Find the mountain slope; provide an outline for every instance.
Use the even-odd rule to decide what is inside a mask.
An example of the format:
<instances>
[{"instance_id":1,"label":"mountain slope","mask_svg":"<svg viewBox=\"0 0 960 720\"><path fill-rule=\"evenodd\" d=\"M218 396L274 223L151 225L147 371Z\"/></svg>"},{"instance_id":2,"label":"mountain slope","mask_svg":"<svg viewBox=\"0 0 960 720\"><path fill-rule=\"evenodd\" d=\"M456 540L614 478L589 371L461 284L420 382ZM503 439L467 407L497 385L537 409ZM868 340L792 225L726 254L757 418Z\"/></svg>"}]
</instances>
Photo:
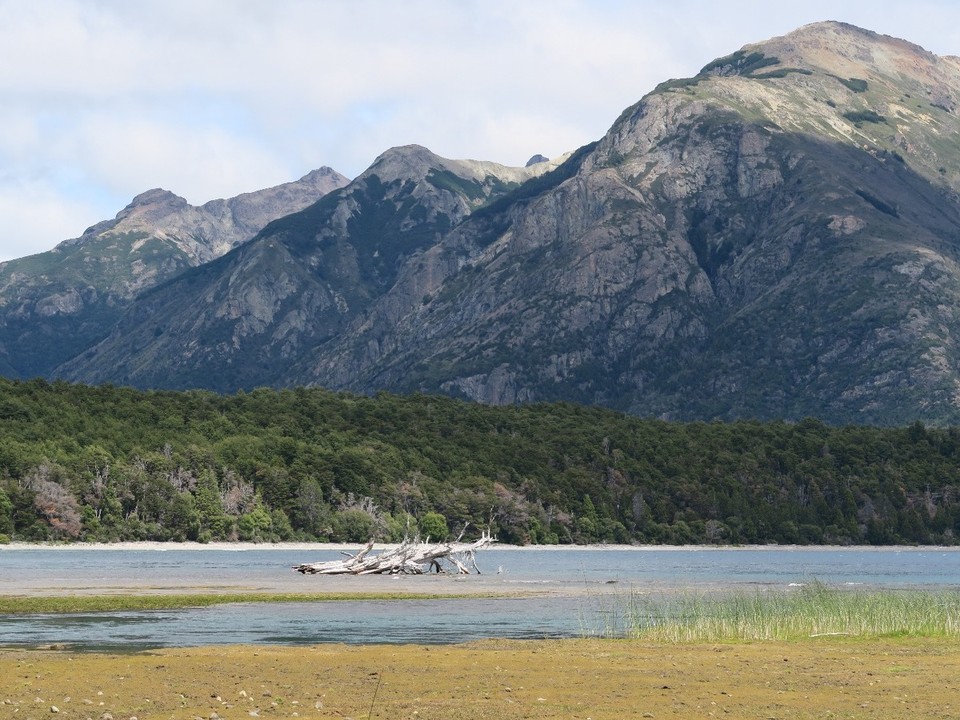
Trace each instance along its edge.
<instances>
[{"instance_id":1,"label":"mountain slope","mask_svg":"<svg viewBox=\"0 0 960 720\"><path fill-rule=\"evenodd\" d=\"M485 402L567 399L609 405L636 413L680 418L820 416L838 422L946 421L958 418L957 329L960 158L956 106L960 85L957 59L940 59L913 45L841 24L824 22L712 62L694 79L665 83L620 118L571 177L536 197L506 208L496 218L472 217L420 260L426 271L409 266L360 326L320 351L298 380L365 391L383 388L450 392Z\"/></svg>"},{"instance_id":2,"label":"mountain slope","mask_svg":"<svg viewBox=\"0 0 960 720\"><path fill-rule=\"evenodd\" d=\"M172 193L157 189L139 195L113 219L93 226L76 239L67 240L50 251L0 264L0 373L12 378L48 374L55 366L104 336L136 293L221 255L252 237L270 221L301 209L331 191L346 184L348 179L325 167L290 183L224 200L215 200L196 208Z\"/></svg>"},{"instance_id":3,"label":"mountain slope","mask_svg":"<svg viewBox=\"0 0 960 720\"><path fill-rule=\"evenodd\" d=\"M316 345L347 330L349 323L392 286L397 272L405 260L434 245L441 236L480 205L552 167L547 162L526 168L509 168L490 163L444 159L417 145L390 149L346 188L331 193L309 208L273 222L252 241L219 260L185 274L143 296L102 343L57 370L62 376L92 382L112 381L146 387L205 387L223 391L284 383L289 369Z\"/></svg>"}]
</instances>

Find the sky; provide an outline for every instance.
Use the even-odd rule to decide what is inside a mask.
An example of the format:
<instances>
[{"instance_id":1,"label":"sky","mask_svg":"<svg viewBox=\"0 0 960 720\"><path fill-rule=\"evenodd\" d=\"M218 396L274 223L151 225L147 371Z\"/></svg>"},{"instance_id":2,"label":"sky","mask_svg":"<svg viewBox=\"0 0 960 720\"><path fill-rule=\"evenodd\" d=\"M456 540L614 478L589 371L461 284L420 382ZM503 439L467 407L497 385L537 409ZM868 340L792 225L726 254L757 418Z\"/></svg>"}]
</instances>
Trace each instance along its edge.
<instances>
[{"instance_id":1,"label":"sky","mask_svg":"<svg viewBox=\"0 0 960 720\"><path fill-rule=\"evenodd\" d=\"M940 55L960 55L960 3L955 0L805 0L801 2L658 0L0 0L0 261L48 250L98 221L112 218L138 193L161 186L197 204L294 180L323 165L355 178L389 147L418 142L442 156L523 165L534 153L554 157L601 137L621 112L665 79L692 76L711 59L815 21L840 20L914 42Z\"/></svg>"}]
</instances>

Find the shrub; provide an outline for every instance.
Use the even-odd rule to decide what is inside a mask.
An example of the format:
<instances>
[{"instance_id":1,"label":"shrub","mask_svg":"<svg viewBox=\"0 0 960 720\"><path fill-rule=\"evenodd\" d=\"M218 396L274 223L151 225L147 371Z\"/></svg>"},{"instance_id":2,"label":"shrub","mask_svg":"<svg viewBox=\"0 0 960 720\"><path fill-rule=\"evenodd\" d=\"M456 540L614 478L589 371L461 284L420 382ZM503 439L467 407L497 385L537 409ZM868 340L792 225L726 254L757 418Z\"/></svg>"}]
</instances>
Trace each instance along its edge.
<instances>
[{"instance_id":1,"label":"shrub","mask_svg":"<svg viewBox=\"0 0 960 720\"><path fill-rule=\"evenodd\" d=\"M419 524L422 535L436 541L442 541L448 539L449 531L446 519L442 514L434 512L428 512L421 520Z\"/></svg>"},{"instance_id":2,"label":"shrub","mask_svg":"<svg viewBox=\"0 0 960 720\"><path fill-rule=\"evenodd\" d=\"M855 78L844 79L842 78L835 78L838 80L850 90L856 93L860 93L865 92L868 88L868 84L866 80Z\"/></svg>"},{"instance_id":3,"label":"shrub","mask_svg":"<svg viewBox=\"0 0 960 720\"><path fill-rule=\"evenodd\" d=\"M360 543L375 539L377 534L377 525L373 517L368 513L358 509L346 509L336 513L333 519L333 528L335 539L342 542Z\"/></svg>"},{"instance_id":4,"label":"shrub","mask_svg":"<svg viewBox=\"0 0 960 720\"><path fill-rule=\"evenodd\" d=\"M843 117L856 124L864 122L879 123L885 122L886 118L883 116L871 110L865 110L863 111L848 111L843 113Z\"/></svg>"}]
</instances>

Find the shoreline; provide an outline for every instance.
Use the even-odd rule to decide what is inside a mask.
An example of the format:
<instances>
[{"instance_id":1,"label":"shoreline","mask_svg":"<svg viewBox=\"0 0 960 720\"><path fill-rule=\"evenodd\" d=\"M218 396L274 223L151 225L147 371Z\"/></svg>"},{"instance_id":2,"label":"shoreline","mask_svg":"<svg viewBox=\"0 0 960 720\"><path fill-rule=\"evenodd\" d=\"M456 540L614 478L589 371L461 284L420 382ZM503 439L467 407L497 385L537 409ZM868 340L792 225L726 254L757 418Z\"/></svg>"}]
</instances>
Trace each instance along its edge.
<instances>
[{"instance_id":1,"label":"shoreline","mask_svg":"<svg viewBox=\"0 0 960 720\"><path fill-rule=\"evenodd\" d=\"M607 564L612 568L620 563L643 562L644 552L652 563L659 553L705 553L701 562L711 562L708 554L721 552L818 553L828 564L832 553L842 552L943 555L949 563L960 555L960 547L926 546L657 546L653 545L531 546L494 545L476 553L484 574L364 575L303 575L291 569L296 554L296 563L317 560L314 554L355 553L364 547L358 544L301 542L268 544L252 543L187 543L129 542L121 543L13 543L0 546L0 597L195 595L267 594L356 595L379 593L425 596L431 595L520 597L532 595L569 596L724 591L737 588L779 588L778 582L755 582L726 578L691 579L686 577L650 578L640 584L619 578L615 568L587 579L572 571L567 575L546 579L499 572L498 563L511 563L510 556L495 556L498 551L526 554L525 562L547 560L549 553L582 552L573 562L603 562L603 553L626 552L632 556L610 557ZM180 563L224 565L240 568L232 573L209 575L169 571ZM265 554L247 556L258 569L251 573L243 573L244 552ZM149 568L155 563L168 570L156 575L136 568ZM71 570L75 562L91 569L89 573ZM374 553L396 546L376 543ZM111 572L114 557L122 571ZM727 559L739 564L738 556L727 555ZM797 562L806 563L809 556L800 555ZM19 568L19 572L3 572L4 568ZM790 586L803 580L799 574ZM743 560L752 563L756 555Z\"/></svg>"},{"instance_id":2,"label":"shoreline","mask_svg":"<svg viewBox=\"0 0 960 720\"><path fill-rule=\"evenodd\" d=\"M242 542L216 542L206 543L192 542L128 541L111 543L69 542L14 542L0 545L0 554L6 551L62 550L147 551L208 551L231 552L258 551L324 551L357 552L365 546L359 543L288 542L266 543ZM628 545L624 544L554 545L517 545L497 543L480 551L499 550L530 552L546 552L580 550L596 552L610 551L651 552L777 551L803 551L820 552L843 551L874 552L960 552L960 546L928 545L778 545L774 544L752 545ZM377 552L398 547L399 543L375 543L372 551Z\"/></svg>"}]
</instances>

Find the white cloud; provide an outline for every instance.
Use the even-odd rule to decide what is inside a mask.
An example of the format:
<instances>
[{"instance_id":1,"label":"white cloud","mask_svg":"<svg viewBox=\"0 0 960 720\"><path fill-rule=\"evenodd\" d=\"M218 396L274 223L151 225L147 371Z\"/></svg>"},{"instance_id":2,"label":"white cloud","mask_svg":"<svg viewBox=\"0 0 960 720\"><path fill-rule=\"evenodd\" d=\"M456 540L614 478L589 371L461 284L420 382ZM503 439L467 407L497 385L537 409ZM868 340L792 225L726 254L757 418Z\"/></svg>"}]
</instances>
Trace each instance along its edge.
<instances>
[{"instance_id":1,"label":"white cloud","mask_svg":"<svg viewBox=\"0 0 960 720\"><path fill-rule=\"evenodd\" d=\"M197 204L216 197L230 197L249 190L281 183L291 179L285 166L271 153L260 148L256 139L208 124L188 125L142 117L113 117L105 113L89 115L77 128L74 145L66 150L95 177L101 178L112 192L119 193L125 188L147 189L159 186L182 195ZM209 195L211 188L216 188L219 194Z\"/></svg>"},{"instance_id":2,"label":"white cloud","mask_svg":"<svg viewBox=\"0 0 960 720\"><path fill-rule=\"evenodd\" d=\"M93 221L111 217L135 194L160 185L196 203L289 180L323 164L355 176L387 147L416 142L444 155L522 164L534 152L554 156L600 137L617 115L663 79L692 75L710 59L814 20L840 19L918 42L936 52L960 54L960 6L951 0L888 1L816 0L758 11L756 3L738 0L713 5L697 0L523 0L407 0L402 3L372 0L137 0L0 0L0 258L40 251L79 233Z\"/></svg>"},{"instance_id":3,"label":"white cloud","mask_svg":"<svg viewBox=\"0 0 960 720\"><path fill-rule=\"evenodd\" d=\"M49 249L59 241L80 235L85 228L104 218L98 214L96 205L66 197L59 189L34 182L5 182L0 182L0 229L4 241L0 245L0 262L33 254Z\"/></svg>"}]
</instances>

